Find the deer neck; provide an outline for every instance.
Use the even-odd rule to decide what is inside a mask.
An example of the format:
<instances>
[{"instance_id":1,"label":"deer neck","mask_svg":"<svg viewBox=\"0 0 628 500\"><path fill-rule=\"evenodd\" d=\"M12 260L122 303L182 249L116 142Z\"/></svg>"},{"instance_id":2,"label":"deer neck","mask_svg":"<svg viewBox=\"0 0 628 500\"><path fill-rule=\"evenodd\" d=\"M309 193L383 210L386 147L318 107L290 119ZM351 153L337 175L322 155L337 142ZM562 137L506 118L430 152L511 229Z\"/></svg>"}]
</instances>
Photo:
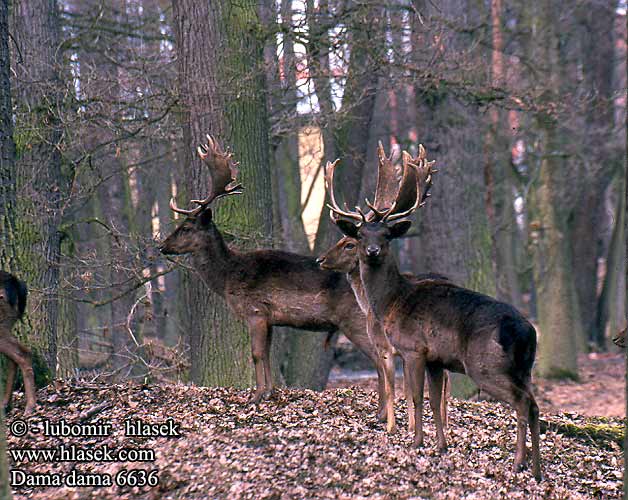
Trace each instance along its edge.
<instances>
[{"instance_id":1,"label":"deer neck","mask_svg":"<svg viewBox=\"0 0 628 500\"><path fill-rule=\"evenodd\" d=\"M370 264L366 261L360 260L360 276L366 298L370 309L374 314L378 321L382 321L386 314L387 309L394 303L400 294L401 284L401 276L394 258L390 257L384 263L377 265Z\"/></svg>"},{"instance_id":2,"label":"deer neck","mask_svg":"<svg viewBox=\"0 0 628 500\"><path fill-rule=\"evenodd\" d=\"M217 227L213 226L204 233L204 239L203 244L200 250L194 253L193 260L196 268L203 280L210 289L220 295L224 297L227 280L231 273L235 260L235 253L229 248Z\"/></svg>"},{"instance_id":3,"label":"deer neck","mask_svg":"<svg viewBox=\"0 0 628 500\"><path fill-rule=\"evenodd\" d=\"M346 274L349 283L353 291L359 306L364 313L367 313L369 306L368 302L361 279L359 266L356 266L352 271Z\"/></svg>"}]
</instances>

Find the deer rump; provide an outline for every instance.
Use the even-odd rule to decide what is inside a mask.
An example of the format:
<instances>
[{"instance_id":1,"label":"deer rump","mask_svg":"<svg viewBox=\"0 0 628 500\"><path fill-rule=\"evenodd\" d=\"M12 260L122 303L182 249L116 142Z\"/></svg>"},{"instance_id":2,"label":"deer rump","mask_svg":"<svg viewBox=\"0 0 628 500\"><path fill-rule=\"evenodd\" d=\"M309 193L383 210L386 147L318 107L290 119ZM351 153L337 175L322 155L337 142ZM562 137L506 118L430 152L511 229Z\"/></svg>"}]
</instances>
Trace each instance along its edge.
<instances>
[{"instance_id":1,"label":"deer rump","mask_svg":"<svg viewBox=\"0 0 628 500\"><path fill-rule=\"evenodd\" d=\"M400 337L397 342L407 342L411 339L414 344L405 346L410 350L419 351L424 350L427 363L437 364L451 371L481 376L498 371L507 374L521 384L530 381L536 348L536 330L513 306L496 300L486 295L444 282L436 283L427 281L418 283L406 280L405 286L407 291L397 305L388 311L383 323L388 335L395 336L395 331L419 330L420 335ZM487 392L492 393L488 383L486 388ZM399 328L392 328L394 322ZM501 399L500 393L494 396Z\"/></svg>"}]
</instances>

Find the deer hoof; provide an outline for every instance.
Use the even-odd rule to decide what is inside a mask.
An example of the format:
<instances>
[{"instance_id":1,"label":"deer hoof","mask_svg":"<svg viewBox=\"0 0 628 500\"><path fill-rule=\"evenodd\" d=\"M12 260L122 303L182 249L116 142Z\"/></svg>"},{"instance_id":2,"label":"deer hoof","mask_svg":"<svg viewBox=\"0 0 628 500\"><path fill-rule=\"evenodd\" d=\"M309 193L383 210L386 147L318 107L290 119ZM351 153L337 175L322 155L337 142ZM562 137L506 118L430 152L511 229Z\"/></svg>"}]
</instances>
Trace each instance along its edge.
<instances>
[{"instance_id":1,"label":"deer hoof","mask_svg":"<svg viewBox=\"0 0 628 500\"><path fill-rule=\"evenodd\" d=\"M255 393L250 396L248 402L254 404L259 404L264 396L264 392L260 391L256 391Z\"/></svg>"},{"instance_id":2,"label":"deer hoof","mask_svg":"<svg viewBox=\"0 0 628 500\"><path fill-rule=\"evenodd\" d=\"M36 404L28 404L25 408L24 412L24 416L28 416L32 415L36 412L37 406Z\"/></svg>"},{"instance_id":3,"label":"deer hoof","mask_svg":"<svg viewBox=\"0 0 628 500\"><path fill-rule=\"evenodd\" d=\"M515 473L521 472L527 469L527 463L524 461L520 461L522 462L515 462L514 467L514 469L513 467Z\"/></svg>"}]
</instances>

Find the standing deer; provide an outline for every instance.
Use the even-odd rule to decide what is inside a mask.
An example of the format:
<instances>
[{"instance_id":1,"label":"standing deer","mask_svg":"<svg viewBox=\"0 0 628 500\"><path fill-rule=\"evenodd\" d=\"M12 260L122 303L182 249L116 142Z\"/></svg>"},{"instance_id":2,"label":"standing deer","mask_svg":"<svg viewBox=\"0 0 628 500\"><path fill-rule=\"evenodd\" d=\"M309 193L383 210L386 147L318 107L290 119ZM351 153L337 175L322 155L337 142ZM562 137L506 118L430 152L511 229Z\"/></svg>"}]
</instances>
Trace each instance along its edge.
<instances>
[{"instance_id":1,"label":"standing deer","mask_svg":"<svg viewBox=\"0 0 628 500\"><path fill-rule=\"evenodd\" d=\"M368 302L360 277L357 247L358 241L345 235L332 247L316 260L322 268L345 273L362 311L367 315L367 331L373 343L380 348L381 355L386 356L396 354L384 332L382 326L369 309ZM366 219L371 222L376 220L383 207L390 207L398 193L412 193L416 188L415 177L411 169L406 170L402 180L398 181L392 159L392 155L387 157L381 141L378 146L378 178L376 186L375 199L372 210L366 214ZM448 377L445 372L441 394L441 405L440 412L444 427L447 427L447 405ZM407 383L405 383L407 405L408 409L408 428L411 433L415 427L414 418L413 399ZM432 272L418 275L404 274L408 279L419 282L427 279L449 281L447 277ZM325 176L325 183L328 189L333 183L333 169L326 169ZM394 372L385 375L391 379L391 386L390 391L394 399ZM408 208L398 204L396 210L402 211ZM410 195L405 199L411 199Z\"/></svg>"},{"instance_id":2,"label":"standing deer","mask_svg":"<svg viewBox=\"0 0 628 500\"><path fill-rule=\"evenodd\" d=\"M32 364L32 358L29 349L22 345L11 333L14 324L23 317L26 308L27 290L26 284L4 270L0 272L0 352L4 354L8 360L5 391L2 401L3 408L8 408L12 397L13 387L17 365L21 370L23 375L26 401L25 413L31 413L36 405L36 395L34 375Z\"/></svg>"},{"instance_id":3,"label":"standing deer","mask_svg":"<svg viewBox=\"0 0 628 500\"><path fill-rule=\"evenodd\" d=\"M366 331L366 319L356 301L348 283L342 274L321 269L313 258L276 250L259 250L241 252L227 245L212 218L211 202L223 196L240 194L243 188L236 182L237 172L231 153L222 151L217 142L209 136L207 144L198 148L198 155L209 168L212 192L203 200L191 200L198 206L190 210L179 209L172 199L170 206L174 212L186 215L186 219L159 245L163 254L192 254L195 267L208 287L223 298L234 314L248 325L250 335L256 382L256 389L250 400L256 403L271 395L273 386L269 354L273 326L289 326L294 328L329 332L342 331L352 343L372 360L377 369L379 400L378 419L383 420L390 404L384 386L384 362L380 360L376 348L371 344ZM387 429L392 432L395 421L388 418Z\"/></svg>"},{"instance_id":4,"label":"standing deer","mask_svg":"<svg viewBox=\"0 0 628 500\"><path fill-rule=\"evenodd\" d=\"M532 391L531 372L536 350L536 332L532 325L513 307L482 294L445 282L426 281L415 283L400 273L391 250L391 241L405 234L412 224L407 219L424 201L431 185L433 170L421 145L417 161L413 162L407 152L403 154L404 176L407 169L414 169L416 174L416 196L410 209L398 212L395 206L406 203L401 192L391 207L378 213L378 221L368 222L361 210L352 211L338 207L333 194L333 185L329 186L331 209L336 216L335 223L345 235L357 240L360 277L370 309L382 324L386 335L403 358L414 400L415 412L415 446L423 446L422 416L424 372L430 373L430 403L433 411L439 449L445 449L446 443L439 407L438 391L432 391L445 369L468 374L481 389L514 408L517 416L517 438L514 466L517 471L525 466L527 426L531 430L533 473L536 479L541 480L539 413ZM333 171L337 163L327 165Z\"/></svg>"}]
</instances>

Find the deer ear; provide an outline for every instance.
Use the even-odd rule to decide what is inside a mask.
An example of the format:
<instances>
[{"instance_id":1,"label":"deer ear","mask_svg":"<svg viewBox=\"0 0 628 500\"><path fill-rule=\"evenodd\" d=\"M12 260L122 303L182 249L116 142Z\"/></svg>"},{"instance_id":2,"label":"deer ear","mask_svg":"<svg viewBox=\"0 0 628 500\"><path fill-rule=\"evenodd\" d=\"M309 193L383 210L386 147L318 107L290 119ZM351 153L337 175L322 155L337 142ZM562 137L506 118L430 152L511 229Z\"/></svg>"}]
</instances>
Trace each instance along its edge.
<instances>
[{"instance_id":1,"label":"deer ear","mask_svg":"<svg viewBox=\"0 0 628 500\"><path fill-rule=\"evenodd\" d=\"M209 225L212 221L213 215L211 209L207 206L198 216L198 223L203 227L205 227Z\"/></svg>"},{"instance_id":2,"label":"deer ear","mask_svg":"<svg viewBox=\"0 0 628 500\"><path fill-rule=\"evenodd\" d=\"M350 237L357 238L358 234L359 227L350 221L344 219L340 219L336 221L337 227L341 230L343 234Z\"/></svg>"},{"instance_id":3,"label":"deer ear","mask_svg":"<svg viewBox=\"0 0 628 500\"><path fill-rule=\"evenodd\" d=\"M392 239L398 238L404 235L410 228L412 223L408 220L402 220L389 227L390 234L387 238Z\"/></svg>"}]
</instances>

